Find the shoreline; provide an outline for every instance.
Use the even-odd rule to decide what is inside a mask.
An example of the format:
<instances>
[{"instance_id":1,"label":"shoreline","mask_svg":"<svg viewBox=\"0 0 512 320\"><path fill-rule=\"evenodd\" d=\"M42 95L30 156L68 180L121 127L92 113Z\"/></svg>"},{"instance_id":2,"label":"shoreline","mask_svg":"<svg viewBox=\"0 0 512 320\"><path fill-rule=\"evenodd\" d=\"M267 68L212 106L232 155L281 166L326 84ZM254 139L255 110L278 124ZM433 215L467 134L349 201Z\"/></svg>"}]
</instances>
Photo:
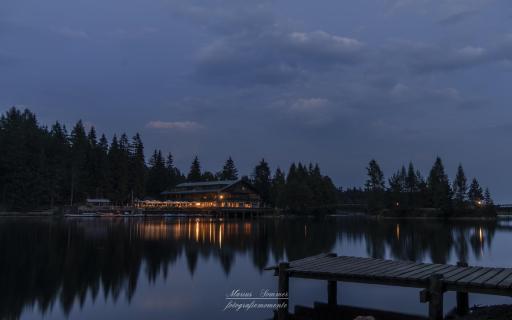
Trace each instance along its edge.
<instances>
[{"instance_id":1,"label":"shoreline","mask_svg":"<svg viewBox=\"0 0 512 320\"><path fill-rule=\"evenodd\" d=\"M328 217L332 218L345 217L364 218L378 220L433 220L456 221L487 221L512 220L512 215L498 215L495 217L439 217L417 216L401 217L385 216L371 215L363 213L349 213L345 214L339 213L337 214L315 215L285 214L273 215L262 215L257 218L294 218L306 218L308 219L322 217ZM173 212L157 214L151 213L152 214L122 215L124 214L116 215L86 215L82 216L78 215L65 215L56 213L42 212L29 212L25 213L19 212L0 212L0 218L71 218L86 219L97 218L174 218L186 217L207 218L211 218L212 216L206 214L182 213L171 213ZM214 217L218 219L223 217ZM239 217L230 217L234 219Z\"/></svg>"}]
</instances>

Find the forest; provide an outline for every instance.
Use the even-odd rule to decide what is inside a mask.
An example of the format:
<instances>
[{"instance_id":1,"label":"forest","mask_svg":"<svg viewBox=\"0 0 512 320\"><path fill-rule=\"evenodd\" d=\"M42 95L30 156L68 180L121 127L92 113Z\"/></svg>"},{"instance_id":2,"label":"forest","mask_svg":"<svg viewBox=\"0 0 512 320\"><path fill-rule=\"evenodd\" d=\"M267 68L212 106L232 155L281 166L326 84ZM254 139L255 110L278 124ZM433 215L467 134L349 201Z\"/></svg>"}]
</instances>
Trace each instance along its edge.
<instances>
[{"instance_id":1,"label":"forest","mask_svg":"<svg viewBox=\"0 0 512 320\"><path fill-rule=\"evenodd\" d=\"M78 121L69 132L65 125L56 122L49 127L39 124L36 115L28 110L20 110L13 107L0 116L0 211L26 211L81 203L87 198L107 198L117 204L128 204L135 199L158 199L161 193L182 182L246 179L258 190L266 206L293 212L327 212L344 205L354 205L371 213L383 211L406 212L420 208L434 208L446 215L459 214L469 211L484 215L494 214L494 206L489 190L481 188L475 177L469 185L462 166L458 167L454 181L450 183L441 159L437 158L426 179L410 162L407 168L403 166L386 181L382 170L376 160L371 160L367 167L367 178L364 188L347 188L336 187L330 178L322 173L318 164L292 163L287 171L277 168L273 172L265 159L260 160L249 175L240 175L232 158L228 157L218 172L203 170L199 158L195 156L187 173L175 167L172 153L164 155L161 150L154 150L147 161L142 139L138 133L129 138L127 134L114 135L110 141L103 133L99 136L93 126L86 130L82 121Z\"/></svg>"},{"instance_id":2,"label":"forest","mask_svg":"<svg viewBox=\"0 0 512 320\"><path fill-rule=\"evenodd\" d=\"M68 133L66 126L58 122L49 127L40 125L35 114L28 110L20 110L13 107L0 117L0 211L25 211L44 208L51 208L83 202L87 198L107 198L117 204L128 204L134 199L157 199L162 192L182 182L246 179L257 188L267 206L299 210L322 207L326 204L334 204L338 201L337 190L329 177L322 175L318 165L297 163L292 164L287 173L278 168L272 173L268 164L264 159L258 162L250 176L240 176L232 158L228 158L219 172L204 171L197 156L193 160L188 173L183 172L174 165L172 154L164 155L161 150L154 150L146 162L143 142L138 132L130 139L127 134L113 135L110 142L104 134L99 136L93 126L86 130L82 121L78 121Z\"/></svg>"},{"instance_id":3,"label":"forest","mask_svg":"<svg viewBox=\"0 0 512 320\"><path fill-rule=\"evenodd\" d=\"M390 176L386 183L383 172L376 160L371 160L367 167L367 178L364 189L358 188L348 189L342 193L341 203L364 203L369 213L376 213L391 212L392 216L431 215L436 214L440 216L496 216L496 209L488 187L484 191L475 177L469 185L462 164L458 165L455 178L451 184L441 159L437 157L426 179L422 175L420 171L415 168L412 161L407 167L403 166ZM424 209L436 209L435 212Z\"/></svg>"}]
</instances>

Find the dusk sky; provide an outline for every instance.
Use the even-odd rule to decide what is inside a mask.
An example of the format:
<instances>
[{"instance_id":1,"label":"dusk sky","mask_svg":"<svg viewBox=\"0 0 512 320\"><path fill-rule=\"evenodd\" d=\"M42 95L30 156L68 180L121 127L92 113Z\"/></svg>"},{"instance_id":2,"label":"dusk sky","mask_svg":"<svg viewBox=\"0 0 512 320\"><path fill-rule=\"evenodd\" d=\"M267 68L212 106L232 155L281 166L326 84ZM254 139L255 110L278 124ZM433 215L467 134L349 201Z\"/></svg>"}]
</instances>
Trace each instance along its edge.
<instances>
[{"instance_id":1,"label":"dusk sky","mask_svg":"<svg viewBox=\"0 0 512 320\"><path fill-rule=\"evenodd\" d=\"M12 106L27 107L37 114L43 125L59 120L70 126L79 119L111 137L113 133L142 134L148 156L155 147L174 154L177 166L186 172L194 155L198 155L205 170L218 171L227 157L231 155L242 174L248 174L263 156L274 170L278 165L287 170L292 161L316 162L340 186L360 186L364 183L367 162L375 157L387 175L412 160L425 176L438 154L452 180L458 163L462 162L469 179L476 175L483 186L489 187L497 202L512 202L512 110L510 105L512 72L512 3L508 0L360 0L356 1L250 0L172 1L168 0L1 0L0 8L0 112Z\"/></svg>"}]
</instances>

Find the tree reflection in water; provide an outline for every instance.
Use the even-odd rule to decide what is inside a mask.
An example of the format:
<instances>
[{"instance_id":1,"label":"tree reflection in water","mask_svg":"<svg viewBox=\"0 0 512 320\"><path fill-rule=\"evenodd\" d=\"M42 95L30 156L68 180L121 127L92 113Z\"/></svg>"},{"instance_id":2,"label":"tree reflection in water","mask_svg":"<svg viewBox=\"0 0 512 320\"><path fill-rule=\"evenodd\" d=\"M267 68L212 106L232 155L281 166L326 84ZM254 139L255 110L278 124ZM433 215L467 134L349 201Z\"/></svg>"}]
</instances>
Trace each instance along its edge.
<instances>
[{"instance_id":1,"label":"tree reflection in water","mask_svg":"<svg viewBox=\"0 0 512 320\"><path fill-rule=\"evenodd\" d=\"M453 252L459 261L467 261L470 249L477 258L490 246L497 227L496 222L446 222L430 220L417 220L400 221L357 218L226 220L222 221L202 218L144 219L114 219L57 220L43 219L4 219L0 221L0 318L18 318L26 306L37 306L43 315L47 313L58 303L67 315L75 303L83 305L89 294L95 302L100 294L115 302L122 296L129 302L134 295L141 273L152 284L160 274L165 278L180 257L184 256L190 275L194 274L200 257L209 257L219 263L228 277L237 255L249 254L254 265L261 274L265 266L285 259L292 260L319 253L332 251L338 243L360 243L366 245L366 256L418 261L429 260L438 263L448 263Z\"/></svg>"}]
</instances>

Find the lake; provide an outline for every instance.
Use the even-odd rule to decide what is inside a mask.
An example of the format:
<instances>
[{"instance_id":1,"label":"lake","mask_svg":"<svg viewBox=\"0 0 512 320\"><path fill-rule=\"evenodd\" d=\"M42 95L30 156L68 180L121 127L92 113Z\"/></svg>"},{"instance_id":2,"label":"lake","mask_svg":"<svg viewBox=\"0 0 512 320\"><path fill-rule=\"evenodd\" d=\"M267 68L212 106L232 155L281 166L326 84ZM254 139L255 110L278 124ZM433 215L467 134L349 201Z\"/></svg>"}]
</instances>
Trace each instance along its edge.
<instances>
[{"instance_id":1,"label":"lake","mask_svg":"<svg viewBox=\"0 0 512 320\"><path fill-rule=\"evenodd\" d=\"M270 319L274 312L270 309L224 310L227 303L226 296L234 290L257 294L262 290L276 291L277 281L272 272L263 270L266 266L324 252L333 252L344 255L444 263L468 262L472 265L511 267L512 224L506 221L379 220L361 217L330 217L314 219L294 218L264 218L253 220L222 220L205 218L184 217L180 218L87 218L67 219L35 218L0 218L0 319ZM418 289L342 283L339 287L338 299L344 304L426 315L428 306L419 302ZM290 311L295 305L312 306L317 301L326 301L326 284L322 281L292 279L290 283ZM471 294L470 305L512 303L510 298ZM445 296L445 312L454 307L455 295L448 292Z\"/></svg>"}]
</instances>

